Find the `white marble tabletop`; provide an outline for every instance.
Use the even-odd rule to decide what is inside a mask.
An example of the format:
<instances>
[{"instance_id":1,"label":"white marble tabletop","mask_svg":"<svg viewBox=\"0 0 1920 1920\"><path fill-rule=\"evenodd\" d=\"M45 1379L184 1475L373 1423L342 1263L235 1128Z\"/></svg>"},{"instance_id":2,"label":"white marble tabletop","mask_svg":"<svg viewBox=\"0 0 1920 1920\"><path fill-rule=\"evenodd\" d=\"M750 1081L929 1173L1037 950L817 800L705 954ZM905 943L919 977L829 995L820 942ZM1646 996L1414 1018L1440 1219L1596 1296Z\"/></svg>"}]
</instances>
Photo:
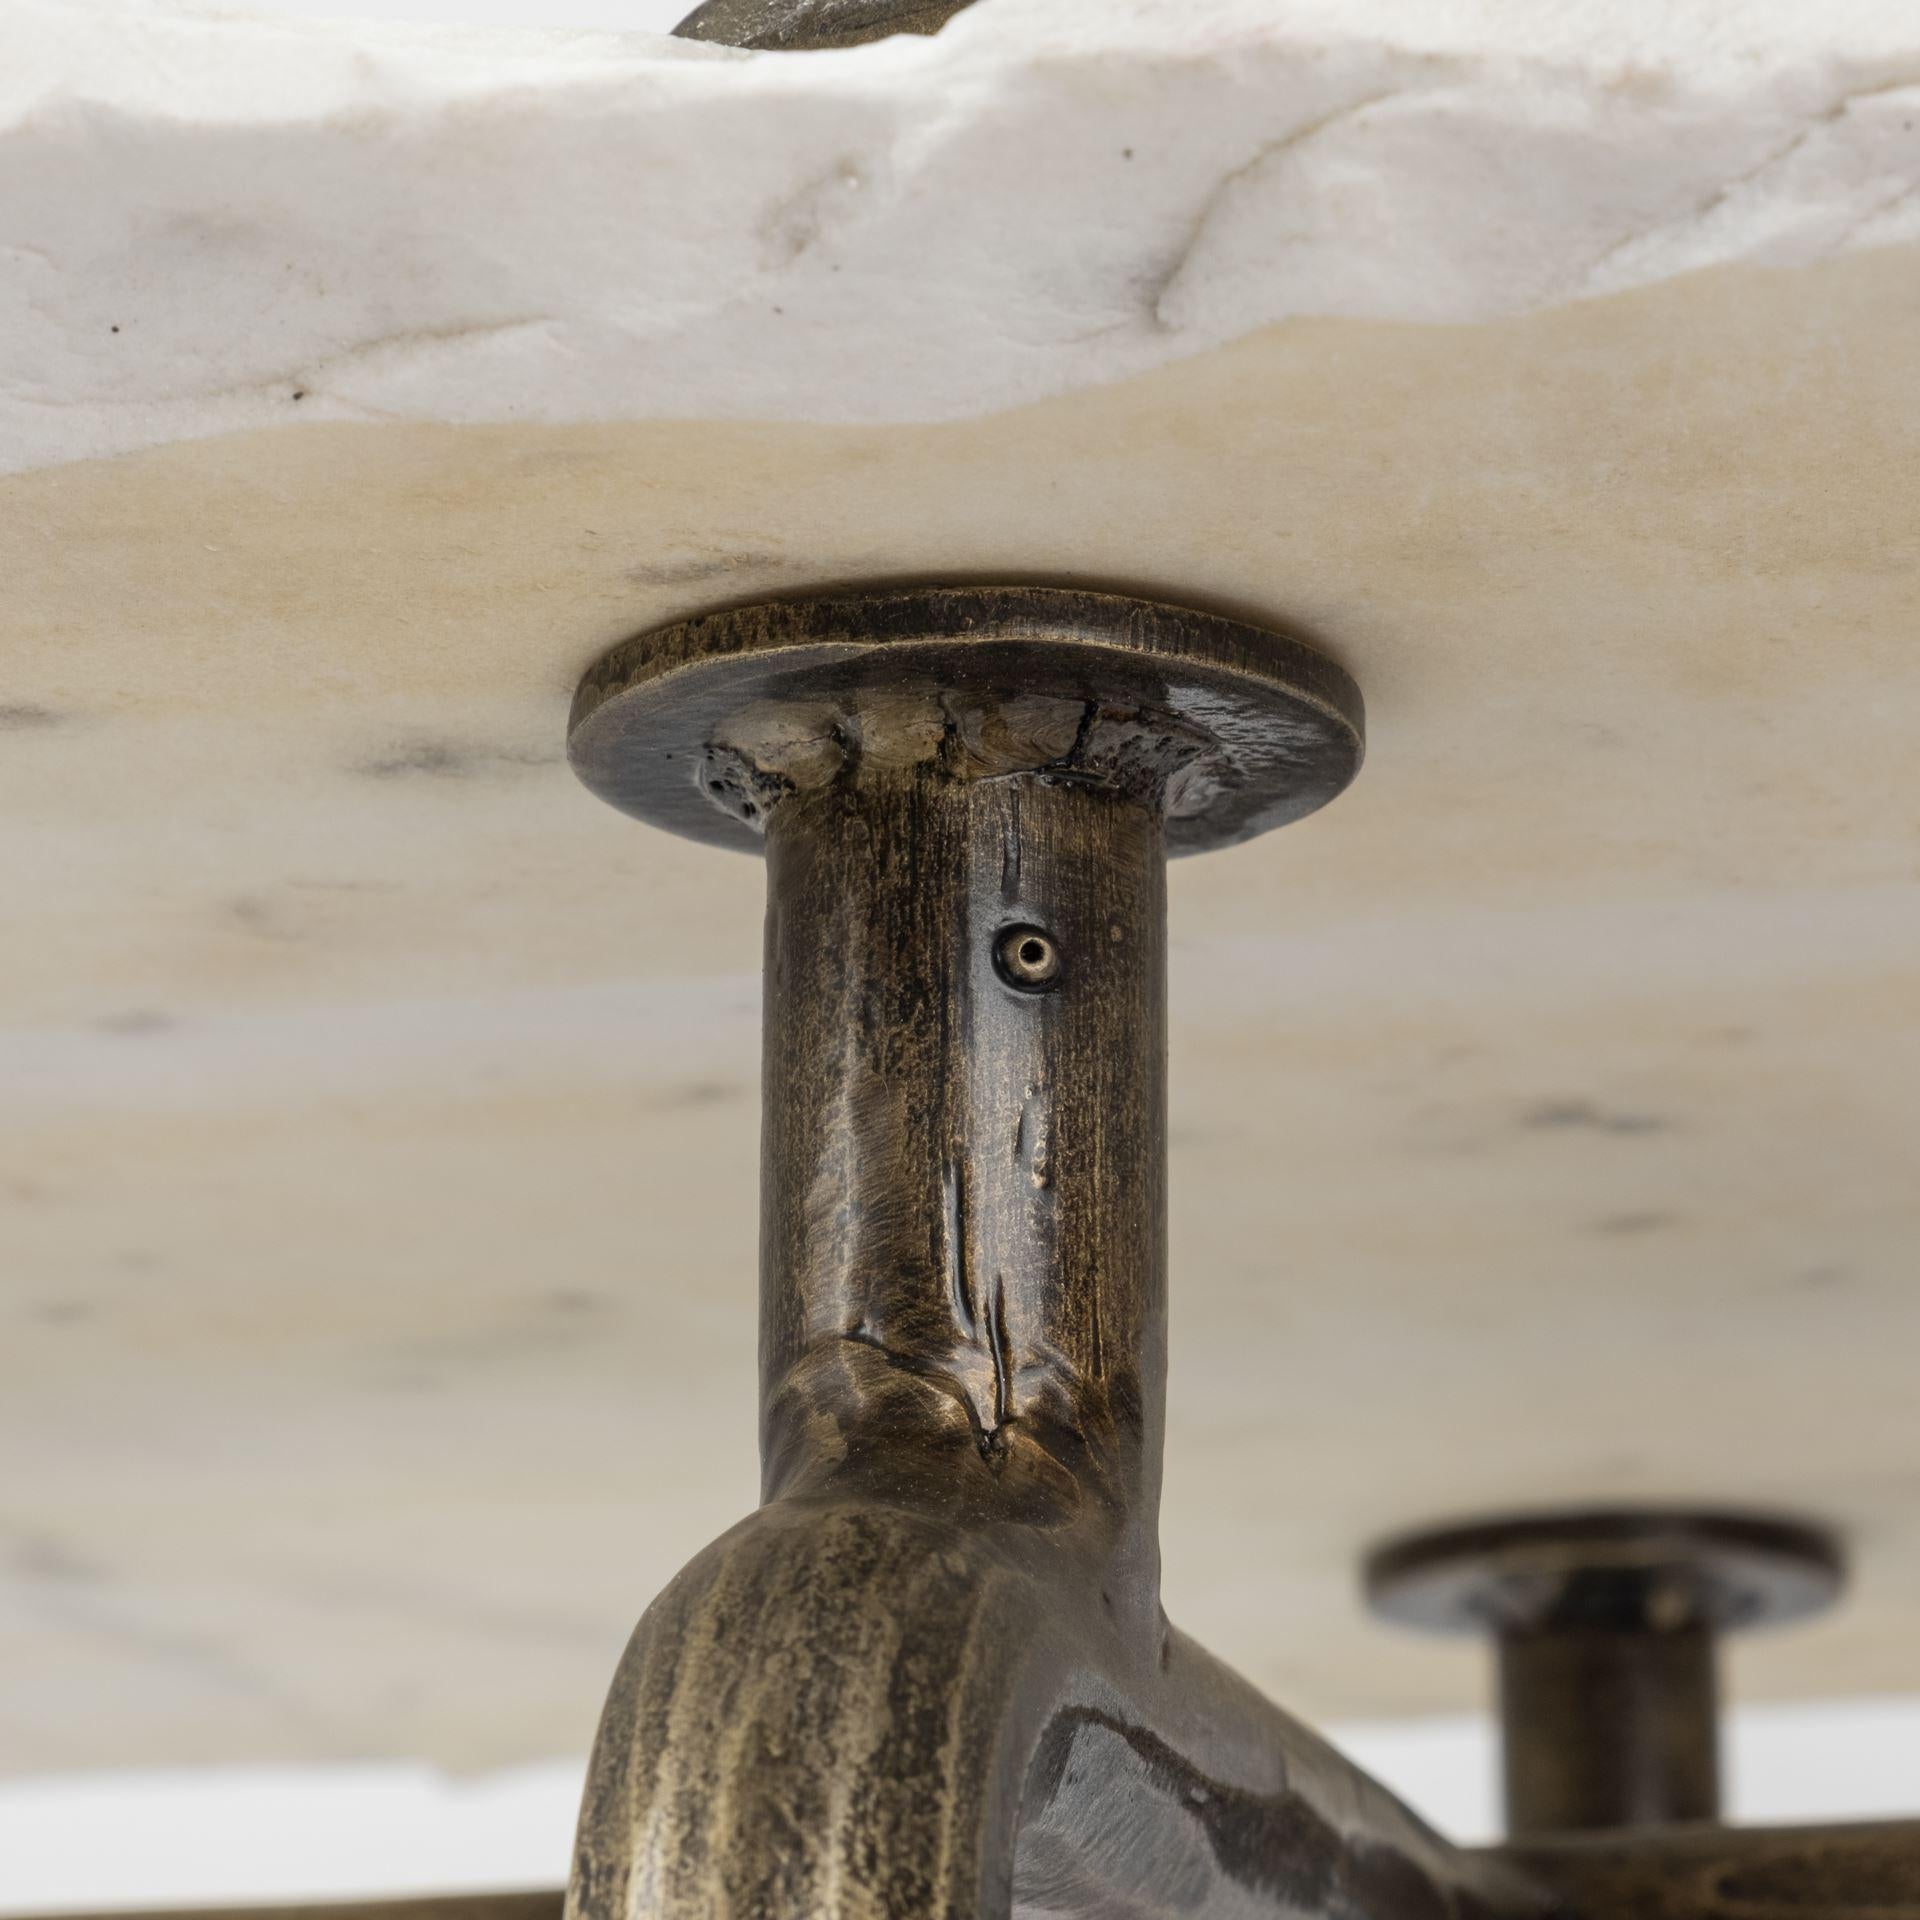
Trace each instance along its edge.
<instances>
[{"instance_id":1,"label":"white marble tabletop","mask_svg":"<svg viewBox=\"0 0 1920 1920\"><path fill-rule=\"evenodd\" d=\"M1920 15L1905 5L1482 0L984 0L938 37L832 54L750 57L634 34L480 31L22 0L0 11L0 1322L0 1768L419 1753L461 1765L582 1748L630 1621L681 1560L752 1502L758 867L626 824L572 783L559 754L580 670L630 630L743 596L915 572L1103 582L1303 627L1363 682L1373 750L1355 790L1308 824L1173 875L1174 1351L1166 1534L1169 1602L1182 1622L1303 1713L1403 1712L1477 1697L1481 1662L1368 1625L1353 1591L1356 1555L1380 1530L1491 1505L1706 1497L1808 1508L1853 1532L1858 1597L1828 1624L1742 1655L1741 1686L1776 1695L1920 1686L1920 1288L1920 754Z\"/></svg>"}]
</instances>

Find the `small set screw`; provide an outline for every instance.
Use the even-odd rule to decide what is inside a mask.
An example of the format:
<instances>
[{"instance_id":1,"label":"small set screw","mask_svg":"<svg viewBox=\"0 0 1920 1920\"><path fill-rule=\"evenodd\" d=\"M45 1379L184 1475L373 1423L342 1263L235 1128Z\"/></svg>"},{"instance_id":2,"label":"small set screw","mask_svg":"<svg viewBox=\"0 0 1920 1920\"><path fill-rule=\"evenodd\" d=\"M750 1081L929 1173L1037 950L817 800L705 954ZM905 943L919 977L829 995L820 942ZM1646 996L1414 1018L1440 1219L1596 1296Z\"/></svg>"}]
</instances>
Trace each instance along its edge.
<instances>
[{"instance_id":1,"label":"small set screw","mask_svg":"<svg viewBox=\"0 0 1920 1920\"><path fill-rule=\"evenodd\" d=\"M1058 985L1062 974L1062 959L1057 944L1044 930L1030 926L1016 926L1000 935L995 955L997 969L1008 984L1023 992L1042 993Z\"/></svg>"}]
</instances>

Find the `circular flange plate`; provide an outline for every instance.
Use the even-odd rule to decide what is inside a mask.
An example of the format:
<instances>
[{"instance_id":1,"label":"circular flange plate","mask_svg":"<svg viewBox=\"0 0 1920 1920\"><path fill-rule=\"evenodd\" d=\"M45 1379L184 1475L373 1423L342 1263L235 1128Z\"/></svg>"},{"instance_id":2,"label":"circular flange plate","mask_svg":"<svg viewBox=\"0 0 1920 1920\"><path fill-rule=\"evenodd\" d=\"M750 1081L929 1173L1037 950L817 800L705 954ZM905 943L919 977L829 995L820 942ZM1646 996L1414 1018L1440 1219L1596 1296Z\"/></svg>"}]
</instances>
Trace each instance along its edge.
<instances>
[{"instance_id":1,"label":"circular flange plate","mask_svg":"<svg viewBox=\"0 0 1920 1920\"><path fill-rule=\"evenodd\" d=\"M744 848L758 845L768 814L786 792L839 777L862 757L900 759L940 751L974 778L1017 772L1150 792L1166 811L1169 851L1178 855L1233 843L1311 813L1345 789L1361 765L1364 724L1360 691L1345 671L1297 640L1212 614L1071 588L923 588L767 602L698 617L621 642L588 672L574 698L568 756L584 784L625 813L690 838Z\"/></svg>"},{"instance_id":2,"label":"circular flange plate","mask_svg":"<svg viewBox=\"0 0 1920 1920\"><path fill-rule=\"evenodd\" d=\"M1786 1622L1818 1612L1836 1599L1844 1580L1842 1555L1829 1533L1799 1522L1748 1514L1634 1510L1517 1516L1414 1534L1386 1543L1369 1557L1364 1577L1373 1610L1401 1625L1439 1632L1529 1632L1571 1628L1662 1631L1694 1626L1731 1630Z\"/></svg>"}]
</instances>

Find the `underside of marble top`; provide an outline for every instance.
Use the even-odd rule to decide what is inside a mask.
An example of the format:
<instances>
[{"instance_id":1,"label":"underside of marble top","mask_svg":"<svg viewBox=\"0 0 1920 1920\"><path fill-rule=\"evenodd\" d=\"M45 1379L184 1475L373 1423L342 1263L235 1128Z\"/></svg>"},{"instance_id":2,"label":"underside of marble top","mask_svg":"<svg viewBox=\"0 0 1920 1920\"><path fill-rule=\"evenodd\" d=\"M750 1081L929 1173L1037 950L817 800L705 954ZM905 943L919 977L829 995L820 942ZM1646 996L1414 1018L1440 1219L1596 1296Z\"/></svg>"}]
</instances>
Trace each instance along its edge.
<instances>
[{"instance_id":1,"label":"underside of marble top","mask_svg":"<svg viewBox=\"0 0 1920 1920\"><path fill-rule=\"evenodd\" d=\"M0 1003L0 1768L418 1753L463 1766L583 1747L625 1631L674 1568L752 1503L759 868L635 828L583 794L561 762L566 703L585 664L636 627L759 594L915 574L1107 584L1289 625L1356 674L1372 714L1368 769L1325 815L1172 876L1173 1354L1165 1535L1168 1603L1178 1620L1303 1714L1405 1713L1479 1698L1480 1660L1368 1624L1354 1590L1361 1549L1398 1525L1528 1503L1710 1499L1805 1510L1849 1533L1855 1594L1826 1624L1743 1651L1736 1683L1779 1695L1919 1688L1920 1014L1920 20L1898 7L1221 3L983 0L936 38L813 56L742 55L647 37L402 30L28 0L0 20L0 856L8 924Z\"/></svg>"}]
</instances>

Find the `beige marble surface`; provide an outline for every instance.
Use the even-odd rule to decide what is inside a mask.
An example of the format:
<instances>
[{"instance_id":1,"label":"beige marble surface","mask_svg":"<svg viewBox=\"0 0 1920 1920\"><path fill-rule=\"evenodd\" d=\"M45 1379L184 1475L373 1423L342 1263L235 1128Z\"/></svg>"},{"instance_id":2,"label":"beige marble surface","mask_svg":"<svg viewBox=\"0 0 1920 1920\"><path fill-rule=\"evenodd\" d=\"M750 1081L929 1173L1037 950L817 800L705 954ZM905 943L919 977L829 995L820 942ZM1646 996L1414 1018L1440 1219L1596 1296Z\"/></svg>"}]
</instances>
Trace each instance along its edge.
<instances>
[{"instance_id":1,"label":"beige marble surface","mask_svg":"<svg viewBox=\"0 0 1920 1920\"><path fill-rule=\"evenodd\" d=\"M567 697L584 663L631 628L750 593L925 570L1105 582L1300 623L1358 674L1372 710L1372 758L1354 792L1309 823L1173 875L1174 1358L1165 1546L1176 1616L1302 1712L1408 1711L1477 1697L1479 1661L1367 1625L1353 1595L1356 1555L1382 1528L1511 1502L1657 1497L1781 1502L1846 1524L1861 1562L1855 1599L1827 1626L1756 1646L1739 1675L1755 1692L1820 1693L1920 1685L1920 1179L1920 572L1920 260L1887 250L1793 272L1721 269L1531 317L1458 328L1304 320L1124 383L950 425L293 425L21 474L0 483L0 842L6 961L0 972L0 1765L14 1769L408 1752L465 1765L582 1746L630 1619L682 1559L751 1501L757 865L648 834L586 797L559 759Z\"/></svg>"}]
</instances>

